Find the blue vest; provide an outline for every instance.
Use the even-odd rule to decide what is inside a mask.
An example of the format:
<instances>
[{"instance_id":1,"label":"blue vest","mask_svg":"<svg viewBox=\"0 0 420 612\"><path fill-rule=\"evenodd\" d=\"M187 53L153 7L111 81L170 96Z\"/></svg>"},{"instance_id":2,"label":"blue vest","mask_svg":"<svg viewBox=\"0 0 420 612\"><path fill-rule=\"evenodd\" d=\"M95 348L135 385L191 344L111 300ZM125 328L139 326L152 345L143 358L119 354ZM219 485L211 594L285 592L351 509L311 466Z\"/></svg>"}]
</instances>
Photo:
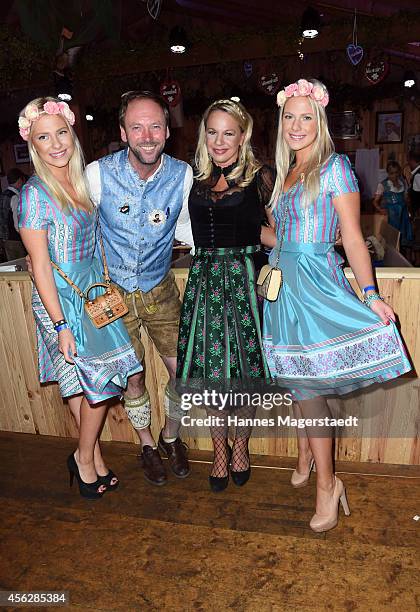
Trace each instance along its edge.
<instances>
[{"instance_id":1,"label":"blue vest","mask_svg":"<svg viewBox=\"0 0 420 612\"><path fill-rule=\"evenodd\" d=\"M139 289L144 292L149 291L159 284L169 272L176 223L182 207L185 175L188 165L163 153L161 166L152 178L147 181L141 180L128 160L128 148L107 156L99 160L101 180L101 195L99 214L104 244L111 280L130 293Z\"/></svg>"}]
</instances>

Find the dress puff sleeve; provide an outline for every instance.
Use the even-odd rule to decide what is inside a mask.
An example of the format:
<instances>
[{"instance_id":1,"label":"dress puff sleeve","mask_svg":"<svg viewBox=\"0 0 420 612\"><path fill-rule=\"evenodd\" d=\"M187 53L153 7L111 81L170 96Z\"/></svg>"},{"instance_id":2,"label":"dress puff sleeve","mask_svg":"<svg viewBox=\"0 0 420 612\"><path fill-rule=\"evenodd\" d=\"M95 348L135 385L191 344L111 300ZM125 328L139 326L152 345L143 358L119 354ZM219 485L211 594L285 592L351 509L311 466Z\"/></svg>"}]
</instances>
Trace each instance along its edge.
<instances>
[{"instance_id":1,"label":"dress puff sleeve","mask_svg":"<svg viewBox=\"0 0 420 612\"><path fill-rule=\"evenodd\" d=\"M347 193L359 192L359 189L357 179L353 171L348 157L345 155L334 154L331 162L328 174L328 190L331 194L333 198L335 198Z\"/></svg>"},{"instance_id":2,"label":"dress puff sleeve","mask_svg":"<svg viewBox=\"0 0 420 612\"><path fill-rule=\"evenodd\" d=\"M29 180L23 187L20 194L18 209L18 220L19 228L24 228L40 230L44 230L48 228L49 223L48 204L45 197L41 191Z\"/></svg>"},{"instance_id":3,"label":"dress puff sleeve","mask_svg":"<svg viewBox=\"0 0 420 612\"><path fill-rule=\"evenodd\" d=\"M266 213L265 209L269 204L274 187L275 181L275 171L270 167L265 165L260 168L257 174L257 188L258 194L261 213L261 221L267 221Z\"/></svg>"},{"instance_id":4,"label":"dress puff sleeve","mask_svg":"<svg viewBox=\"0 0 420 612\"><path fill-rule=\"evenodd\" d=\"M376 190L374 195L377 196L382 196L384 192L384 187L382 183L379 183Z\"/></svg>"}]
</instances>

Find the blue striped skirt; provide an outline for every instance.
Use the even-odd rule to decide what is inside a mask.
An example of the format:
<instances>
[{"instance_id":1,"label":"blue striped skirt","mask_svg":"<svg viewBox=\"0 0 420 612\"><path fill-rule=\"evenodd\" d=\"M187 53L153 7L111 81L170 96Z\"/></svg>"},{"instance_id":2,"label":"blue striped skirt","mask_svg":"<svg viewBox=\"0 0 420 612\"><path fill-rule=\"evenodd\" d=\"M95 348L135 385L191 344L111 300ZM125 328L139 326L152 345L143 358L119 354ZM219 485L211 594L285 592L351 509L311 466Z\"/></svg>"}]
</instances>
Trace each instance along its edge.
<instances>
[{"instance_id":1,"label":"blue striped skirt","mask_svg":"<svg viewBox=\"0 0 420 612\"><path fill-rule=\"evenodd\" d=\"M368 385L396 378L411 369L399 332L392 320L389 326L382 323L376 314L360 301L351 288L342 270L343 259L334 251L334 245L329 243L301 243L285 242L281 250L279 266L283 273L283 285L276 303L265 301L263 323L263 344L271 374L278 386L289 389L298 400L323 395L341 395Z\"/></svg>"},{"instance_id":2,"label":"blue striped skirt","mask_svg":"<svg viewBox=\"0 0 420 612\"><path fill-rule=\"evenodd\" d=\"M52 322L44 307L35 286L33 290L32 303L36 327L38 346L38 356L40 379L42 383L55 381L59 384L60 392L63 397L83 393L91 404L101 402L120 394L126 386L128 376L141 371L142 367L130 341L122 319L117 320L101 329L95 327L86 313L84 307L84 302L63 278L54 269L54 276L59 298L63 313L75 338L77 354L74 358L74 364L67 363L58 349L58 335L54 330ZM83 292L94 282L103 282L101 265L96 259L90 259L71 263L57 263L60 267ZM90 297L96 294L92 290Z\"/></svg>"}]
</instances>

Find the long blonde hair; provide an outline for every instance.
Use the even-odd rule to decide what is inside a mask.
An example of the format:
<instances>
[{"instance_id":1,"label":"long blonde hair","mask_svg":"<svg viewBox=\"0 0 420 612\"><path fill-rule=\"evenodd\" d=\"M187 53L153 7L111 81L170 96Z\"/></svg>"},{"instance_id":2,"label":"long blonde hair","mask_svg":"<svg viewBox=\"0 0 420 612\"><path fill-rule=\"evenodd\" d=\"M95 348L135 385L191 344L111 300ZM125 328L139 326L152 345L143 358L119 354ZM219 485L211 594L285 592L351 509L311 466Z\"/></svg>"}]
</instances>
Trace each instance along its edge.
<instances>
[{"instance_id":1,"label":"long blonde hair","mask_svg":"<svg viewBox=\"0 0 420 612\"><path fill-rule=\"evenodd\" d=\"M325 108L320 104L309 96L307 97L315 116L317 124L317 134L312 146L311 152L305 170L305 176L304 180L305 188L304 192L303 205L307 207L316 200L319 194L320 186L320 171L323 164L328 160L335 150L334 145L328 127L328 122ZM280 195L283 191L285 181L290 171L290 167L295 160L295 153L289 146L283 137L282 120L287 101L279 110L278 130L276 148L276 169L277 173L274 187L270 201L269 207L275 207ZM325 86L319 81L315 79L309 79L307 80L315 86L321 86L326 90Z\"/></svg>"},{"instance_id":2,"label":"long blonde hair","mask_svg":"<svg viewBox=\"0 0 420 612\"><path fill-rule=\"evenodd\" d=\"M41 159L36 150L32 141L31 133L34 122L32 122L28 140L28 148L31 160L36 174L42 181L46 183L53 197L61 206L63 210L67 210L69 203L76 208L83 208L89 210L93 209L84 175L84 169L85 165L83 152L78 138L73 128L68 122L65 116L60 114L66 124L73 139L75 147L73 154L69 161L69 180L77 196L77 201L73 198L55 177L45 162ZM25 110L28 105L35 105L40 113L43 111L44 104L50 101L58 103L60 100L49 96L37 98L27 104L20 114L20 116L24 116Z\"/></svg>"},{"instance_id":3,"label":"long blonde hair","mask_svg":"<svg viewBox=\"0 0 420 612\"><path fill-rule=\"evenodd\" d=\"M250 142L253 128L253 120L242 104L228 99L223 100L218 100L211 104L204 112L199 128L198 142L195 155L195 164L197 169L196 180L201 181L208 179L212 172L212 161L208 153L206 142L206 131L208 118L211 112L221 110L229 114L239 125L241 131L244 135L243 143L239 150L238 163L226 178L228 180L235 180L243 176L243 180L237 185L244 188L251 183L255 175L262 166L255 158Z\"/></svg>"}]
</instances>

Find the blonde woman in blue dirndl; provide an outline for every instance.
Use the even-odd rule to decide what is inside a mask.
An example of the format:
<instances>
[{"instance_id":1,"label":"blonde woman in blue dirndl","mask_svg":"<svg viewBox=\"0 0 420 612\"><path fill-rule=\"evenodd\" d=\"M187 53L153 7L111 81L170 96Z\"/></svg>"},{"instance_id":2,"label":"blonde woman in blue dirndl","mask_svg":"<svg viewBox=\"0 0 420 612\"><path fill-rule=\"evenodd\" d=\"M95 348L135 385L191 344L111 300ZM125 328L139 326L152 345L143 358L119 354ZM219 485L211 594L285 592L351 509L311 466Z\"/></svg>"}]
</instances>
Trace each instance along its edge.
<instances>
[{"instance_id":1,"label":"blonde woman in blue dirndl","mask_svg":"<svg viewBox=\"0 0 420 612\"><path fill-rule=\"evenodd\" d=\"M360 228L360 200L357 182L347 156L335 154L328 128L325 108L328 102L328 92L320 81L301 79L278 93L280 112L276 156L277 178L269 208L272 226L276 228L277 244L270 257L273 265L278 257L283 276L283 284L276 302L265 301L263 343L271 375L278 385L289 390L297 401L299 416L306 418L331 416L324 396L342 395L371 384L383 382L399 376L411 369L397 328L393 309L382 300L376 289L369 256ZM291 481L296 488L307 484L312 467L316 464L317 478L316 512L309 524L317 532L327 531L337 525L339 504L349 513L344 484L333 473L332 436L313 427L298 437L298 462ZM343 260L333 248L339 226L347 258L364 297L364 303L356 297L341 269Z\"/></svg>"},{"instance_id":2,"label":"blonde woman in blue dirndl","mask_svg":"<svg viewBox=\"0 0 420 612\"><path fill-rule=\"evenodd\" d=\"M30 256L35 285L32 302L38 342L38 358L41 382L58 381L61 395L66 398L79 429L78 449L68 457L67 464L71 483L76 476L81 496L90 499L102 498L103 493L117 488L119 481L115 474L107 468L101 454L98 439L106 414L108 399L119 395L126 386L128 376L142 370L121 318L100 329L96 328L84 310L84 301L51 265L53 261L83 292L95 282L103 282L102 264L94 258L96 218L83 177L83 157L79 141L73 129L74 115L65 102L48 97L35 99L24 108L19 117L20 134L27 143L35 172L22 189L19 205L19 224L21 237ZM88 297L95 297L95 288Z\"/></svg>"}]
</instances>

